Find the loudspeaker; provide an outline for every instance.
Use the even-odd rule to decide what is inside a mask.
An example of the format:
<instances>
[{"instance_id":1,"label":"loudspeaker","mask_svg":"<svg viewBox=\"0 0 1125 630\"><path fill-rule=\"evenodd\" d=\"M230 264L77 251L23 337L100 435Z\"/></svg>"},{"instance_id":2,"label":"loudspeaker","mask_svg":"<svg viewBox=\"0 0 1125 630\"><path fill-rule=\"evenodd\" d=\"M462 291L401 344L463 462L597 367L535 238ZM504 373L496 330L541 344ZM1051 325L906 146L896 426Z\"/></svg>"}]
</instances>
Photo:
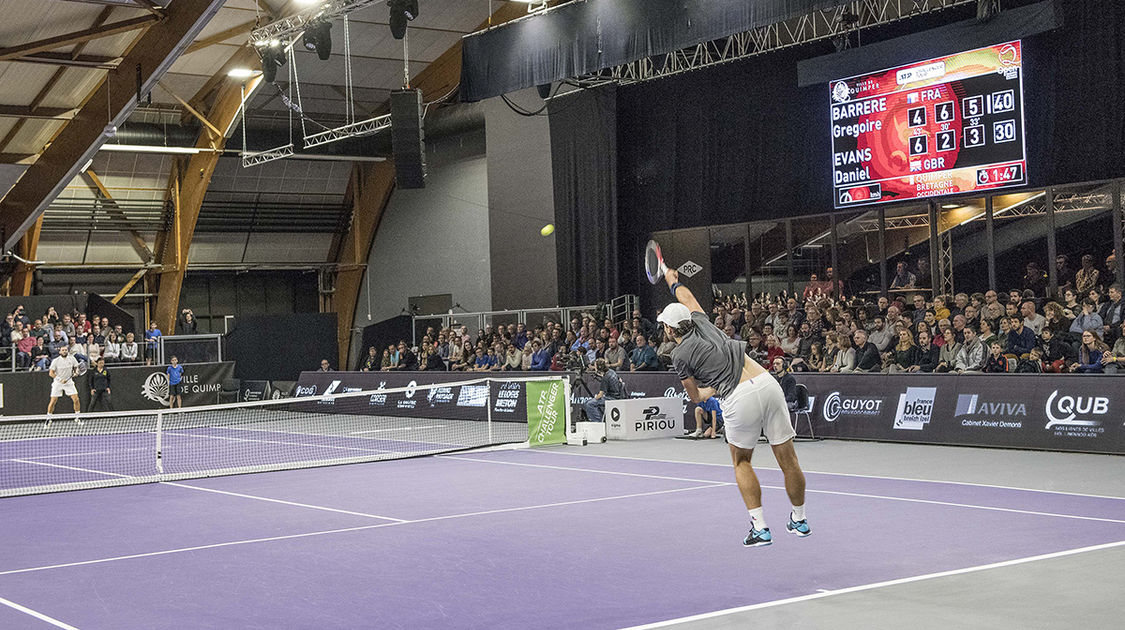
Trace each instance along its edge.
<instances>
[{"instance_id":1,"label":"loudspeaker","mask_svg":"<svg viewBox=\"0 0 1125 630\"><path fill-rule=\"evenodd\" d=\"M422 94L417 88L392 91L390 99L392 128L391 126L392 143L396 172L397 187L407 189L424 188L426 171L424 133L422 125Z\"/></svg>"}]
</instances>

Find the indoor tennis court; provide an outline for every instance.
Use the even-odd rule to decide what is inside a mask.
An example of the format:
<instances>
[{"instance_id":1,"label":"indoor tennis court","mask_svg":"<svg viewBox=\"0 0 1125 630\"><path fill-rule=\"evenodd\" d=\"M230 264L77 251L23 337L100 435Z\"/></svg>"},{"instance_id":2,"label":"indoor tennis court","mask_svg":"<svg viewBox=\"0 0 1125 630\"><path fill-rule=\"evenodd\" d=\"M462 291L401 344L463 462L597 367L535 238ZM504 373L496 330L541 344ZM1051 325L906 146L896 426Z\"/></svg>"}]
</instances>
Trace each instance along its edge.
<instances>
[{"instance_id":1,"label":"indoor tennis court","mask_svg":"<svg viewBox=\"0 0 1125 630\"><path fill-rule=\"evenodd\" d=\"M0 569L6 627L118 628L441 627L621 628L634 626L712 628L785 623L798 617L821 627L848 627L846 620L868 618L872 602L919 627L1048 627L1071 614L1051 602L1065 597L1094 626L1109 625L1113 607L1101 607L1125 582L1121 561L1125 537L1125 493L1112 456L1043 454L899 445L816 443L802 449L809 478L809 517L815 534L805 539L780 534L772 547L746 549L740 545L746 520L721 443L673 441L493 451L10 498L0 503L7 552ZM767 517L783 520L787 502L767 453L758 453ZM78 453L65 464L95 475Z\"/></svg>"}]
</instances>

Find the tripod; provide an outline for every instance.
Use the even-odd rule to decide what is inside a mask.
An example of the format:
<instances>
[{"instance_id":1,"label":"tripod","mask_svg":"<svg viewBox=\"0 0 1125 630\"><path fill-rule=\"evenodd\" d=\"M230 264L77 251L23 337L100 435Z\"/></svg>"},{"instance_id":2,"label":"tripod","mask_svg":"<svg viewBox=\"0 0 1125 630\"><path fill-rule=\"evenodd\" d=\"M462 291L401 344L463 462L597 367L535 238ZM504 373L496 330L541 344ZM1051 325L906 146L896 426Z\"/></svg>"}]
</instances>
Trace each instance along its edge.
<instances>
[{"instance_id":1,"label":"tripod","mask_svg":"<svg viewBox=\"0 0 1125 630\"><path fill-rule=\"evenodd\" d=\"M572 395L578 391L584 392L589 398L593 398L595 395L588 386L583 377L586 372L574 370L569 370L568 373L571 379ZM572 425L569 430L574 433L575 427L573 423L579 421L587 421L584 405L576 405L577 409L572 414Z\"/></svg>"}]
</instances>

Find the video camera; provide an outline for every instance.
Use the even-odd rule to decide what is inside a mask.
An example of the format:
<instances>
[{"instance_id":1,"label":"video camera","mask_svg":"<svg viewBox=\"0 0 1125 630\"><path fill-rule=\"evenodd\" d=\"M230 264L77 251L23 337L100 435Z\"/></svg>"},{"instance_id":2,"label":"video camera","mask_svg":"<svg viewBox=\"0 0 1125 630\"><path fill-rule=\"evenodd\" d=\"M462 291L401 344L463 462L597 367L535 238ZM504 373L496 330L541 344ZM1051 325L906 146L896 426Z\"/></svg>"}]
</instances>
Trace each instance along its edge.
<instances>
[{"instance_id":1,"label":"video camera","mask_svg":"<svg viewBox=\"0 0 1125 630\"><path fill-rule=\"evenodd\" d=\"M590 369L590 363L588 358L584 352L579 351L575 351L566 354L562 357L561 362L565 370L577 372L584 372Z\"/></svg>"}]
</instances>

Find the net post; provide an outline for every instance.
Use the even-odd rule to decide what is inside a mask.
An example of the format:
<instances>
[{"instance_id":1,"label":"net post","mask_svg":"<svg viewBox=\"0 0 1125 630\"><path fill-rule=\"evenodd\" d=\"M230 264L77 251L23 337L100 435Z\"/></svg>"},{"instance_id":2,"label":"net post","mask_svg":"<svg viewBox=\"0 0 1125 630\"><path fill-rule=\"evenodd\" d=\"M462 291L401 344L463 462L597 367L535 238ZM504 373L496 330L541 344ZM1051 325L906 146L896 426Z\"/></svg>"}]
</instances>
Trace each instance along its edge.
<instances>
[{"instance_id":1,"label":"net post","mask_svg":"<svg viewBox=\"0 0 1125 630\"><path fill-rule=\"evenodd\" d=\"M487 407L487 421L488 443L490 445L494 444L493 437L493 420L492 416L493 412L493 406L491 394L492 378L486 378L487 388L487 395L486 399Z\"/></svg>"},{"instance_id":2,"label":"net post","mask_svg":"<svg viewBox=\"0 0 1125 630\"><path fill-rule=\"evenodd\" d=\"M573 422L572 411L571 381L569 377L560 377L562 381L563 385L565 401L564 410L565 408L565 424L567 428L567 433L576 433L576 427Z\"/></svg>"},{"instance_id":3,"label":"net post","mask_svg":"<svg viewBox=\"0 0 1125 630\"><path fill-rule=\"evenodd\" d=\"M155 461L157 472L162 475L164 473L162 459L162 442L163 424L164 412L158 412L156 418L156 438Z\"/></svg>"}]
</instances>

